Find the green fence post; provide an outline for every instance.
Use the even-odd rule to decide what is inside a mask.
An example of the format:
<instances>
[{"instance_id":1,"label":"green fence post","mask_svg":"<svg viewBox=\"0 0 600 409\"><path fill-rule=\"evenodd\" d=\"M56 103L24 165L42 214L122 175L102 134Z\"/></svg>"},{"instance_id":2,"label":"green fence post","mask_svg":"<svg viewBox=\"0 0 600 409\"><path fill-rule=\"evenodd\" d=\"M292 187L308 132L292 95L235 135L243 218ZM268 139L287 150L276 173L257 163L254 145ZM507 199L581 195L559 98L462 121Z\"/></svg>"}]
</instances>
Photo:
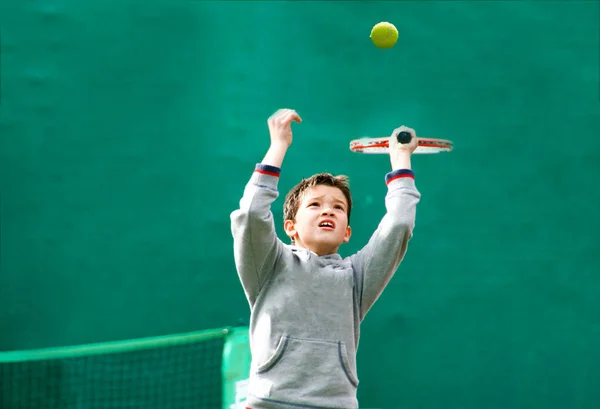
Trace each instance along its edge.
<instances>
[{"instance_id":1,"label":"green fence post","mask_svg":"<svg viewBox=\"0 0 600 409\"><path fill-rule=\"evenodd\" d=\"M251 356L248 331L247 327L232 328L226 338L223 351L222 366L223 388L223 409L245 409L246 395L251 360Z\"/></svg>"}]
</instances>

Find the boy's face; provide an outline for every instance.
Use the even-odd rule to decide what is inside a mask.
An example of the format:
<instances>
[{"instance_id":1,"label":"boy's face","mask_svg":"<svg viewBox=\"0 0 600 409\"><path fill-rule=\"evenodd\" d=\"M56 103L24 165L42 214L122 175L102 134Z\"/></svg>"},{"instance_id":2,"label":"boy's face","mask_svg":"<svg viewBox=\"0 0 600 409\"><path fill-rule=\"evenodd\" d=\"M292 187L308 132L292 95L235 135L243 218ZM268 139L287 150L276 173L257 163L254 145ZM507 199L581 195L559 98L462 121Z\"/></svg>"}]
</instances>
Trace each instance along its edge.
<instances>
[{"instance_id":1,"label":"boy's face","mask_svg":"<svg viewBox=\"0 0 600 409\"><path fill-rule=\"evenodd\" d=\"M317 185L305 191L296 214L295 221L286 220L284 226L287 235L294 239L295 245L308 249L321 256L336 253L341 244L350 240L351 230L348 224L347 210L348 204L344 195L339 188L325 185Z\"/></svg>"}]
</instances>

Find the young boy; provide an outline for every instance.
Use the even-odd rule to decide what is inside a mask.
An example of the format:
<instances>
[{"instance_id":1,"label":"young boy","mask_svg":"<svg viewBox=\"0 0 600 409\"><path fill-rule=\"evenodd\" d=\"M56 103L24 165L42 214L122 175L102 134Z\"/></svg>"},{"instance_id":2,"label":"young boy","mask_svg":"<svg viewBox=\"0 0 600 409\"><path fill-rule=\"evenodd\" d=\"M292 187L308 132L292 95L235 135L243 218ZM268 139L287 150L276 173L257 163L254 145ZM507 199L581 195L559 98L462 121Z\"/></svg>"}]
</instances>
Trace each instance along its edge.
<instances>
[{"instance_id":1,"label":"young boy","mask_svg":"<svg viewBox=\"0 0 600 409\"><path fill-rule=\"evenodd\" d=\"M284 109L276 112L268 120L271 144L262 162L257 165L240 202L240 208L231 214L235 261L240 280L251 308L250 337L252 360L247 405L251 409L358 409L356 361L360 324L391 278L404 256L413 230L420 193L416 190L409 157L418 145L413 130L403 127L396 129L390 138L390 158L393 170L386 175L388 191L385 200L387 212L367 244L356 254L343 259L338 253L339 246L350 239L351 231L349 224L352 203L346 177L322 173L302 181L287 195L284 207L284 229L293 244L287 245L278 239L270 206L278 196L277 184L284 157L292 141L291 123L303 121L294 110ZM403 130L409 131L413 137L409 144L397 143L396 135Z\"/></svg>"}]
</instances>

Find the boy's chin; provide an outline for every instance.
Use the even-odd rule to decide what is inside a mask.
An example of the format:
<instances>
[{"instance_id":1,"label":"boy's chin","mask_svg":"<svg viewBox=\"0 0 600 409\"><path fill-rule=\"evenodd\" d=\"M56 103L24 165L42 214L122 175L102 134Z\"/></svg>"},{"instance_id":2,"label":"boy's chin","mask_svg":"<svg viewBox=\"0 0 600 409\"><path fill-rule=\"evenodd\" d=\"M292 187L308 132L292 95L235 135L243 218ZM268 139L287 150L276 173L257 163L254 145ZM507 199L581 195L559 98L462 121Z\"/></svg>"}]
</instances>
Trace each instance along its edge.
<instances>
[{"instance_id":1,"label":"boy's chin","mask_svg":"<svg viewBox=\"0 0 600 409\"><path fill-rule=\"evenodd\" d=\"M319 240L321 241L316 241L310 244L310 250L316 253L325 252L330 254L335 253L344 242L343 240Z\"/></svg>"}]
</instances>

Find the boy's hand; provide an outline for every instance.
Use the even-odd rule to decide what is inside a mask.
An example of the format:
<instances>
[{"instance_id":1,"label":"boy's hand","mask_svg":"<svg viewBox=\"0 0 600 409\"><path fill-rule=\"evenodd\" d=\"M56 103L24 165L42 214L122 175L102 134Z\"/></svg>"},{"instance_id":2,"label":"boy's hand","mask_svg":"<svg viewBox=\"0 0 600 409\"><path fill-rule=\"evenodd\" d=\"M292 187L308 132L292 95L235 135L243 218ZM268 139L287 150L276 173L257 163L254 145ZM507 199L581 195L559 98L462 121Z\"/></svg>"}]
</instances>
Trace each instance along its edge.
<instances>
[{"instance_id":1,"label":"boy's hand","mask_svg":"<svg viewBox=\"0 0 600 409\"><path fill-rule=\"evenodd\" d=\"M414 130L405 126L401 126L393 131L389 141L389 147L390 159L393 170L402 169L411 169L410 157L417 147L418 145L418 141ZM404 131L411 133L411 141L406 144L399 143L397 139L398 134Z\"/></svg>"},{"instance_id":2,"label":"boy's hand","mask_svg":"<svg viewBox=\"0 0 600 409\"><path fill-rule=\"evenodd\" d=\"M301 124L302 120L296 112L295 110L289 109L280 109L268 118L268 127L270 132L271 144L274 145L284 145L288 147L292 144L292 133L291 126L292 120Z\"/></svg>"}]
</instances>

